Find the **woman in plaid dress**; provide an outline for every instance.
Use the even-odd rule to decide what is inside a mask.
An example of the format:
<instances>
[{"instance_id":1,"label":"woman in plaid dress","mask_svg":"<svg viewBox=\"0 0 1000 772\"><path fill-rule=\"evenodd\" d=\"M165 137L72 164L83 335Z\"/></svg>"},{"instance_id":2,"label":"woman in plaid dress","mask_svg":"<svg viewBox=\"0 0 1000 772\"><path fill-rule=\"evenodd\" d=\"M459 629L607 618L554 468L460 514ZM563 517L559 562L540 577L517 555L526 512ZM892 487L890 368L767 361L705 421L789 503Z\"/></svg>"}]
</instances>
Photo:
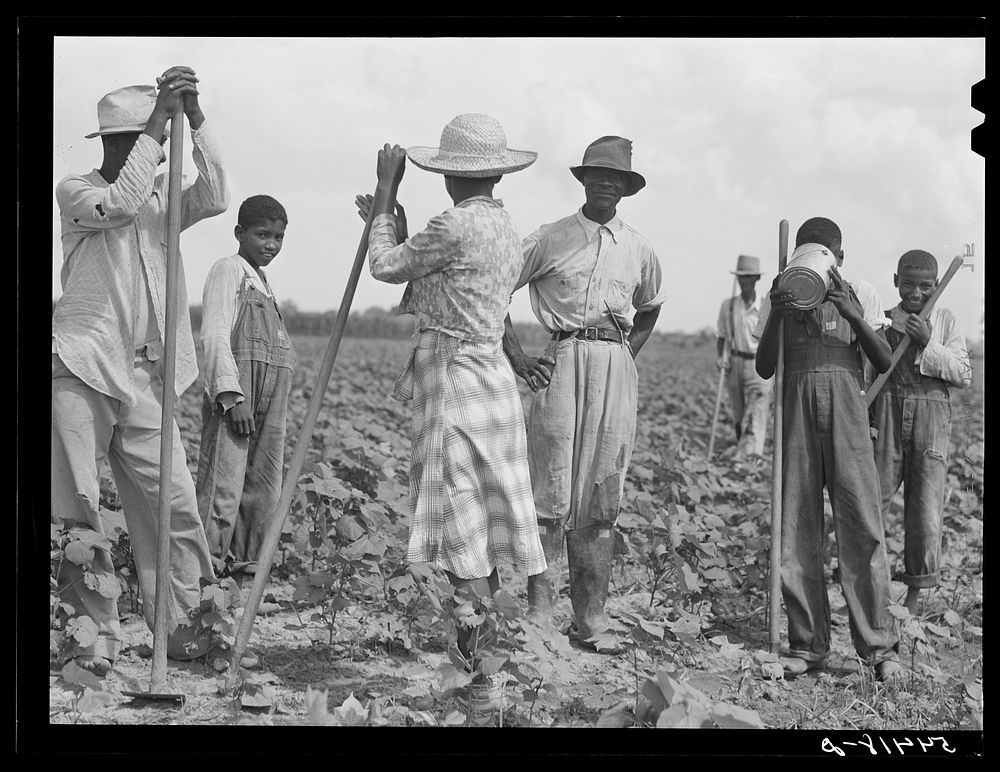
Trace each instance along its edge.
<instances>
[{"instance_id":1,"label":"woman in plaid dress","mask_svg":"<svg viewBox=\"0 0 1000 772\"><path fill-rule=\"evenodd\" d=\"M491 195L502 174L526 168L538 157L534 152L510 150L500 123L483 114L462 114L445 126L439 148L386 146L378 154L378 181L374 197L359 196L356 202L364 217L375 206L369 244L370 270L376 279L392 283L408 282L399 311L417 315L416 345L395 385L393 397L410 403L413 423L410 480L411 529L406 561L436 563L447 572L453 584L490 597L499 589L498 562L505 559L530 576L547 568L538 532L529 474L522 407L514 375L500 345L510 297L523 263L519 237L501 201ZM395 199L407 157L420 168L442 174L454 206L431 220L420 234L407 238L404 212ZM459 649L469 655L460 630Z\"/></svg>"}]
</instances>

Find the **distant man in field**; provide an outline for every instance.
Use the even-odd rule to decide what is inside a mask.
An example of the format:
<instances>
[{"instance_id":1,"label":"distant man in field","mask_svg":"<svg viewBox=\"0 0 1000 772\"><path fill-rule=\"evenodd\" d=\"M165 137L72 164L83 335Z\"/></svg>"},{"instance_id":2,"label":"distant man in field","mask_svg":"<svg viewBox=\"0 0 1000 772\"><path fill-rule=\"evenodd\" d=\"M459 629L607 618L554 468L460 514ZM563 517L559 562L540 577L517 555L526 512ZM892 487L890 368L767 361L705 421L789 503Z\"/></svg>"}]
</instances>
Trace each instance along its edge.
<instances>
[{"instance_id":1,"label":"distant man in field","mask_svg":"<svg viewBox=\"0 0 1000 772\"><path fill-rule=\"evenodd\" d=\"M631 140L616 136L603 136L587 147L581 164L570 171L584 187L585 203L578 212L541 228L522 242L525 264L514 290L527 284L536 317L553 337L541 358L525 356L508 316L503 345L515 371L534 392L528 418L528 448L535 507L548 570L528 579L529 614L543 623L552 616L564 535L567 547L571 599L576 621L575 637L584 642L610 629L605 611L614 545L614 529L635 437L638 374L633 360L650 335L664 300L660 263L647 239L617 216L617 204L645 187L645 179L631 168ZM601 650L612 652L617 649L602 642Z\"/></svg>"},{"instance_id":2,"label":"distant man in field","mask_svg":"<svg viewBox=\"0 0 1000 772\"><path fill-rule=\"evenodd\" d=\"M761 378L756 371L754 362L758 343L752 336L758 324L761 298L754 288L761 276L759 258L740 254L734 273L740 288L740 294L727 299L721 304L717 327L717 367L727 373L726 382L737 439L737 451L742 454L762 455L766 436L772 380Z\"/></svg>"},{"instance_id":3,"label":"distant man in field","mask_svg":"<svg viewBox=\"0 0 1000 772\"><path fill-rule=\"evenodd\" d=\"M61 278L63 292L54 309L52 324L52 363L51 496L52 518L92 547L93 558L63 559L58 580L61 600L73 606L75 616L87 615L97 624L96 642L75 652L76 664L102 677L111 669L121 637L116 600L118 584L108 551L99 545L104 531L99 510L99 463L106 458L110 461L134 553L146 621L153 628L160 459L163 340L165 310L167 177L155 173L164 156L167 123L177 109L183 109L190 123L197 180L182 193L181 229L227 210L229 196L219 152L199 104L196 73L188 67L171 67L157 80L158 86L130 86L108 93L98 104L99 130L87 136L103 138L103 161L100 169L65 177L57 185L64 257ZM171 489L170 613L173 622L184 621L199 602L201 580L215 577L180 434L174 423ZM170 385L179 395L196 379L198 370L182 272L179 285L175 383ZM187 658L196 653L183 645L189 630L170 636L167 648L171 657Z\"/></svg>"}]
</instances>

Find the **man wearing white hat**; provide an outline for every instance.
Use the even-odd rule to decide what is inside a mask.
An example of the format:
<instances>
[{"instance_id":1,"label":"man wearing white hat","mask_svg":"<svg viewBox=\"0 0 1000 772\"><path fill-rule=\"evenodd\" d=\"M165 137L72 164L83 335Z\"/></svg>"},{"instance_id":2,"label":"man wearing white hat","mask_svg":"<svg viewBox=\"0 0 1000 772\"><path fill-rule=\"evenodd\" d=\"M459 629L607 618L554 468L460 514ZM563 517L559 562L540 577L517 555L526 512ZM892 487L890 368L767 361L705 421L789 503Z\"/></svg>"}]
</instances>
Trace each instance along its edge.
<instances>
[{"instance_id":1,"label":"man wearing white hat","mask_svg":"<svg viewBox=\"0 0 1000 772\"><path fill-rule=\"evenodd\" d=\"M631 168L631 140L616 136L604 136L587 146L582 163L569 170L584 187L585 202L580 210L531 234L522 244L525 264L515 288L528 285L533 311L552 338L542 358L525 356L508 317L504 345L514 369L534 391L528 421L528 442L535 506L549 570L528 581L529 613L543 623L550 618L556 592L564 536L567 548L571 601L575 616L576 636L584 643L611 628L605 610L614 546L614 524L617 517L635 437L638 374L633 360L651 333L664 298L660 263L647 239L617 216L617 204L645 187L645 179ZM606 653L619 650L612 637L590 642Z\"/></svg>"},{"instance_id":2,"label":"man wearing white hat","mask_svg":"<svg viewBox=\"0 0 1000 772\"><path fill-rule=\"evenodd\" d=\"M755 368L755 356L758 343L752 335L758 324L761 300L754 287L761 277L759 258L739 254L735 274L741 293L722 302L717 324L717 368L727 370L726 383L735 425L738 452L745 455L751 454L762 455L766 436L772 380L760 378Z\"/></svg>"},{"instance_id":3,"label":"man wearing white hat","mask_svg":"<svg viewBox=\"0 0 1000 772\"><path fill-rule=\"evenodd\" d=\"M56 187L64 259L61 274L63 292L54 309L52 324L52 435L51 494L52 518L87 549L66 551L59 577L60 599L72 606L74 616L89 616L96 625L96 634L84 637L74 654L77 664L101 676L109 672L121 640L116 601L118 587L100 514L99 463L107 458L114 475L137 568L146 622L153 627L160 452L163 338L165 312L167 179L155 171L163 160L168 121L176 109L183 109L190 123L197 180L182 193L181 229L227 210L229 195L219 153L198 101L197 77L190 67L172 67L152 86L130 86L110 92L98 104L99 129L86 138L102 137L104 161L99 169L63 178ZM171 490L171 621L181 623L199 602L200 580L215 578L179 430L174 426ZM198 375L182 271L179 286L175 392L180 395ZM184 630L168 640L168 655L179 659L195 653L183 645Z\"/></svg>"}]
</instances>

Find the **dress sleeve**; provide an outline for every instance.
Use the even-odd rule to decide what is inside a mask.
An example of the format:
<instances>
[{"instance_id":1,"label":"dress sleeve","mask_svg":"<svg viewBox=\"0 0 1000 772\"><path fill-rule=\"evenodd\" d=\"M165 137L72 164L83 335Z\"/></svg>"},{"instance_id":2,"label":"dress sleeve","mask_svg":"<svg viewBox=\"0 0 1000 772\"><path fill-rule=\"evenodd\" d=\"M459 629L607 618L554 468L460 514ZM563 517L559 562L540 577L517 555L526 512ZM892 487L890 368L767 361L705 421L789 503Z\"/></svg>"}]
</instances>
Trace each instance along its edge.
<instances>
[{"instance_id":1,"label":"dress sleeve","mask_svg":"<svg viewBox=\"0 0 1000 772\"><path fill-rule=\"evenodd\" d=\"M396 245L395 216L385 213L377 215L373 221L369 241L369 262L372 275L377 280L395 284L411 281L445 269L460 259L462 255L462 247L454 215L448 210L428 222L424 230Z\"/></svg>"}]
</instances>

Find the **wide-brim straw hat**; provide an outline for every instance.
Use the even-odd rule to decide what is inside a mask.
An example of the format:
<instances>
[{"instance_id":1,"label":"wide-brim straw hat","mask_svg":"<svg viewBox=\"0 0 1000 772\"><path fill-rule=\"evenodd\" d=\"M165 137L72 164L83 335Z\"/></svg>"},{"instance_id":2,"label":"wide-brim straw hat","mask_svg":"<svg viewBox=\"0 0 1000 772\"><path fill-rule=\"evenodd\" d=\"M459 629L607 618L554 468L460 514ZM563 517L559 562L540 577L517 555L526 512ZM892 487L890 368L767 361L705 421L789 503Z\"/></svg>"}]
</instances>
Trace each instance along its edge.
<instances>
[{"instance_id":1,"label":"wide-brim straw hat","mask_svg":"<svg viewBox=\"0 0 1000 772\"><path fill-rule=\"evenodd\" d=\"M537 158L537 152L511 149L507 147L506 135L499 121L491 116L479 113L468 113L456 116L443 128L439 147L414 146L406 149L407 158L417 166L425 170L450 176L473 178L492 177L515 172L530 166Z\"/></svg>"},{"instance_id":2,"label":"wide-brim straw hat","mask_svg":"<svg viewBox=\"0 0 1000 772\"><path fill-rule=\"evenodd\" d=\"M98 114L99 130L84 136L88 138L112 134L143 132L156 103L157 92L155 87L148 85L136 85L121 88L107 94L98 102ZM166 126L163 134L169 134L169 130Z\"/></svg>"},{"instance_id":3,"label":"wide-brim straw hat","mask_svg":"<svg viewBox=\"0 0 1000 772\"><path fill-rule=\"evenodd\" d=\"M571 172L582 185L584 178L584 173L587 168L602 168L615 169L626 173L629 178L629 183L623 195L628 196L634 195L646 185L646 180L642 175L632 170L631 166L632 144L631 140L617 136L605 136L596 140L586 148L581 165L569 168Z\"/></svg>"},{"instance_id":4,"label":"wide-brim straw hat","mask_svg":"<svg viewBox=\"0 0 1000 772\"><path fill-rule=\"evenodd\" d=\"M729 273L739 276L756 275L761 276L760 263L760 258L746 255L739 255L737 263L736 270Z\"/></svg>"}]
</instances>

